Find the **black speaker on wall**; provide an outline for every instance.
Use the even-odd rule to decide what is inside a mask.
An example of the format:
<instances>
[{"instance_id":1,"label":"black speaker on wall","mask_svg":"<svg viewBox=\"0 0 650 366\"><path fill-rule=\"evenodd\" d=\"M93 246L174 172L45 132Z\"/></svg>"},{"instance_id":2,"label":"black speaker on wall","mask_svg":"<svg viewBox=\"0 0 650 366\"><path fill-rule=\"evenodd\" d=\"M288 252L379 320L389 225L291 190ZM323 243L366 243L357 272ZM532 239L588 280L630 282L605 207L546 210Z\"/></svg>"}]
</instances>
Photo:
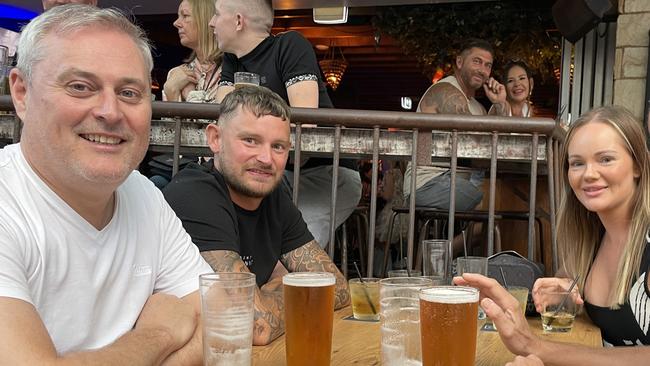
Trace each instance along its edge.
<instances>
[{"instance_id":1,"label":"black speaker on wall","mask_svg":"<svg viewBox=\"0 0 650 366\"><path fill-rule=\"evenodd\" d=\"M613 6L611 0L557 0L552 7L552 13L554 21L560 32L568 41L574 43L581 38L598 24L603 17Z\"/></svg>"}]
</instances>

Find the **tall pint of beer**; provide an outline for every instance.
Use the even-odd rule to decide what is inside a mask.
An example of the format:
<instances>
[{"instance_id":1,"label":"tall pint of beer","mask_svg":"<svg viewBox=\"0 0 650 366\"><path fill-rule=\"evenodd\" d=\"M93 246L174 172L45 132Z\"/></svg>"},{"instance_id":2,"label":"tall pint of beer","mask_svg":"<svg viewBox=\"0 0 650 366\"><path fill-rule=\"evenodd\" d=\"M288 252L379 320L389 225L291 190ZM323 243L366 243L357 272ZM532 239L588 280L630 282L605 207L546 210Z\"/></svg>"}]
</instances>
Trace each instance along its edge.
<instances>
[{"instance_id":1,"label":"tall pint of beer","mask_svg":"<svg viewBox=\"0 0 650 366\"><path fill-rule=\"evenodd\" d=\"M285 317L286 365L291 366L298 366L307 365L314 366L330 366L335 286L335 278L332 273L316 272L297 272L288 274L283 277Z\"/></svg>"},{"instance_id":2,"label":"tall pint of beer","mask_svg":"<svg viewBox=\"0 0 650 366\"><path fill-rule=\"evenodd\" d=\"M477 321L479 292L476 288L457 286L442 286L420 290L420 311L421 345L423 366L441 366L445 365L466 366L473 366L475 361L477 330Z\"/></svg>"}]
</instances>

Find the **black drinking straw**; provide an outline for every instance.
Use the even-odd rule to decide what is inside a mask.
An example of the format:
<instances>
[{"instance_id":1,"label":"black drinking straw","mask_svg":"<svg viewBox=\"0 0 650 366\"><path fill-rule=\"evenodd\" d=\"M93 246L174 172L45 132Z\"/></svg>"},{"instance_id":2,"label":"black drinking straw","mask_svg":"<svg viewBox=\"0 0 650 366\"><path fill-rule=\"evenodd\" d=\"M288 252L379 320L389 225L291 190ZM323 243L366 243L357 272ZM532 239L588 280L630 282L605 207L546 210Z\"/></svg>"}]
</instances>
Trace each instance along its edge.
<instances>
[{"instance_id":1,"label":"black drinking straw","mask_svg":"<svg viewBox=\"0 0 650 366\"><path fill-rule=\"evenodd\" d=\"M376 309L370 297L366 287L365 285L365 281L363 279L361 275L361 273L357 265L356 261L353 262L353 263L357 273L359 277L360 282L363 284L363 288L364 294L374 316L377 313Z\"/></svg>"},{"instance_id":2,"label":"black drinking straw","mask_svg":"<svg viewBox=\"0 0 650 366\"><path fill-rule=\"evenodd\" d=\"M462 230L463 244L464 253L464 257L467 258L467 249L466 238L466 234L465 230Z\"/></svg>"},{"instance_id":3,"label":"black drinking straw","mask_svg":"<svg viewBox=\"0 0 650 366\"><path fill-rule=\"evenodd\" d=\"M507 289L508 285L507 284L506 278L502 267L499 267L500 272L503 282L504 287Z\"/></svg>"}]
</instances>

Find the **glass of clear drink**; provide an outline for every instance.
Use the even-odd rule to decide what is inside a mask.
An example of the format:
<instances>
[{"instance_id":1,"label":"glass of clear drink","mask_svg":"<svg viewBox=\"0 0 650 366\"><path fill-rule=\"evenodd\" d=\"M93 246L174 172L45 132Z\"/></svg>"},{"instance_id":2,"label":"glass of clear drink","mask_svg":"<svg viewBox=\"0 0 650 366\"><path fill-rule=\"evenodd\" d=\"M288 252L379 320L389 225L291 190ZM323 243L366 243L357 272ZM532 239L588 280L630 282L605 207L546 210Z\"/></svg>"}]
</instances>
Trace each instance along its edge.
<instances>
[{"instance_id":1,"label":"glass of clear drink","mask_svg":"<svg viewBox=\"0 0 650 366\"><path fill-rule=\"evenodd\" d=\"M578 305L574 302L570 293L566 291L556 291L554 292L550 292L542 293L540 297L542 306L542 310L541 317L543 330L546 332L555 332L559 333L564 332L571 332L578 309Z\"/></svg>"},{"instance_id":2,"label":"glass of clear drink","mask_svg":"<svg viewBox=\"0 0 650 366\"><path fill-rule=\"evenodd\" d=\"M335 288L336 279L332 273L322 272L294 272L283 276L283 285L285 320L285 333L286 365L291 366L330 366Z\"/></svg>"},{"instance_id":3,"label":"glass of clear drink","mask_svg":"<svg viewBox=\"0 0 650 366\"><path fill-rule=\"evenodd\" d=\"M451 278L451 242L448 240L435 239L433 240L422 240L423 268L423 275L434 279L438 283L447 285L450 284Z\"/></svg>"},{"instance_id":4,"label":"glass of clear drink","mask_svg":"<svg viewBox=\"0 0 650 366\"><path fill-rule=\"evenodd\" d=\"M234 75L234 80L235 88L241 87L245 85L251 85L260 86L260 77L258 74L249 72L236 72Z\"/></svg>"},{"instance_id":5,"label":"glass of clear drink","mask_svg":"<svg viewBox=\"0 0 650 366\"><path fill-rule=\"evenodd\" d=\"M200 286L201 306L203 325L203 350L205 366L250 366L252 357L252 346L254 314L254 292L256 284L255 275L251 273L233 272L222 272L199 275Z\"/></svg>"},{"instance_id":6,"label":"glass of clear drink","mask_svg":"<svg viewBox=\"0 0 650 366\"><path fill-rule=\"evenodd\" d=\"M380 315L379 312L380 307L379 300L379 278L363 278L363 283L359 278L349 279L349 288L351 297L353 316L355 319L362 320L379 320Z\"/></svg>"},{"instance_id":7,"label":"glass of clear drink","mask_svg":"<svg viewBox=\"0 0 650 366\"><path fill-rule=\"evenodd\" d=\"M412 366L421 365L419 293L421 289L433 286L434 282L431 278L421 277L394 277L380 280L381 348L382 366Z\"/></svg>"}]
</instances>

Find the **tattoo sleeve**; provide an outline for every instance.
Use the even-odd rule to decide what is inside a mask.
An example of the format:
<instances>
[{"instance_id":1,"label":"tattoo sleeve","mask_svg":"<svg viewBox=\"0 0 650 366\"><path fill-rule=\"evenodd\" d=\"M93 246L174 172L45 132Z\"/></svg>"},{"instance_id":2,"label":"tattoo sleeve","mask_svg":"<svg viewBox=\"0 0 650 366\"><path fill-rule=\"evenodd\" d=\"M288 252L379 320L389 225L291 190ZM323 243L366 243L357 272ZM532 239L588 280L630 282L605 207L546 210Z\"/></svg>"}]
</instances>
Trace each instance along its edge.
<instances>
[{"instance_id":1,"label":"tattoo sleeve","mask_svg":"<svg viewBox=\"0 0 650 366\"><path fill-rule=\"evenodd\" d=\"M284 314L282 284L282 278L278 277L268 282L260 288L256 287L254 297L254 318L253 341L253 345L266 345L284 333ZM202 256L211 266L215 272L250 272L247 267L236 252L224 250L211 251L201 252Z\"/></svg>"},{"instance_id":2,"label":"tattoo sleeve","mask_svg":"<svg viewBox=\"0 0 650 366\"><path fill-rule=\"evenodd\" d=\"M422 97L421 112L429 113L452 114L472 114L469 110L467 100L461 92L455 87L447 83L439 83L428 89L424 96Z\"/></svg>"},{"instance_id":3,"label":"tattoo sleeve","mask_svg":"<svg viewBox=\"0 0 650 366\"><path fill-rule=\"evenodd\" d=\"M350 297L347 282L343 275L322 248L318 244L314 239L300 247L282 256L281 261L290 272L300 271L319 272L329 272L334 274L336 278L335 297L335 308L338 309L348 305L350 301Z\"/></svg>"}]
</instances>

